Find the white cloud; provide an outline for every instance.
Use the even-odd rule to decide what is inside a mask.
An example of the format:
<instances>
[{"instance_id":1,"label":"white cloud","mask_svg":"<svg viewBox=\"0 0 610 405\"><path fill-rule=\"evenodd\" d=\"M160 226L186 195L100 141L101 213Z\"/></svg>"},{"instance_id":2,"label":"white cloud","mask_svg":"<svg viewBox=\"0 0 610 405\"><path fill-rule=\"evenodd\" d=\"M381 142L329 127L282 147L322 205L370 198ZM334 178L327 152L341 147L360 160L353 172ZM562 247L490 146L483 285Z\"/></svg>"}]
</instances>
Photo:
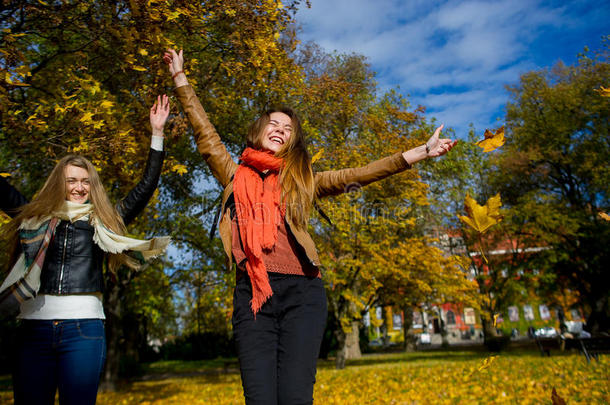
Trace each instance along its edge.
<instances>
[{"instance_id":1,"label":"white cloud","mask_svg":"<svg viewBox=\"0 0 610 405\"><path fill-rule=\"evenodd\" d=\"M575 0L554 5L550 2L524 0L472 1L445 0L417 1L379 0L374 2L367 0L312 0L312 9L300 9L297 19L303 26L302 39L315 41L328 51L355 52L367 56L378 76L379 87L383 90L399 86L403 94L409 94L412 105L420 104L427 107L428 113L465 134L470 121L477 127L490 126L503 113L502 108L509 98L503 86L518 82L519 75L537 67L532 58L536 51L531 45L544 34L547 41L554 41L552 33L561 30L577 30L587 26L580 20L587 17L599 25L604 19L590 9L598 0ZM563 51L562 44L557 44L558 56ZM601 14L608 16L608 5ZM577 16L573 10L580 10Z\"/></svg>"}]
</instances>

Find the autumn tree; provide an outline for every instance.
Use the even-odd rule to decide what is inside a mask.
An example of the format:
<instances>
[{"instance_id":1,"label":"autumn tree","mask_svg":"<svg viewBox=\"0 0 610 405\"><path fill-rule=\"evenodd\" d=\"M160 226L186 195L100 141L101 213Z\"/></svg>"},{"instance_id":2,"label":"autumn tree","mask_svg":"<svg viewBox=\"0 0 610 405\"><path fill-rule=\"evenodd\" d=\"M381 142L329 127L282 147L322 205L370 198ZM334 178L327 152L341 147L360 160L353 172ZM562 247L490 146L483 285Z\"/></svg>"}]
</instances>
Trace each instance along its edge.
<instances>
[{"instance_id":1,"label":"autumn tree","mask_svg":"<svg viewBox=\"0 0 610 405\"><path fill-rule=\"evenodd\" d=\"M495 338L494 316L506 312L508 307L517 303L526 303L537 285L538 277L534 260L539 260L540 246L546 246L539 230L530 228L528 212L521 207L507 207L497 185L501 177L498 171L498 155L501 150L485 152L476 142L484 137L471 128L467 139L462 141L442 160L433 164L426 163L422 170L425 179L430 185L430 197L432 201L429 214L429 223L436 232L444 235L444 249L454 254L460 254L468 259L464 268L477 284L478 298L471 306L479 308L485 339ZM492 225L484 229L473 229L472 224L458 218L473 214L467 203L484 206L489 201L496 199L500 204Z\"/></svg>"},{"instance_id":2,"label":"autumn tree","mask_svg":"<svg viewBox=\"0 0 610 405\"><path fill-rule=\"evenodd\" d=\"M604 282L607 264L610 259L610 224L602 215L609 210L610 172L608 166L610 155L609 129L610 99L599 90L610 82L607 41L602 51L595 55L583 54L573 67L559 63L549 69L523 74L518 85L510 86L511 101L507 106L507 128L509 136L499 163L500 180L496 182L507 204L519 208L526 220L528 231L536 230L541 233L549 248L544 253L547 282L554 290L567 288L578 292L580 303L587 312L587 328L594 333L610 330L610 291Z\"/></svg>"},{"instance_id":3,"label":"autumn tree","mask_svg":"<svg viewBox=\"0 0 610 405\"><path fill-rule=\"evenodd\" d=\"M421 297L429 292L432 296L442 283L438 283L431 287L425 283L441 276L442 271L459 272L456 267L447 264L442 255L418 230L418 207L428 204L427 188L419 179L416 168L366 186L354 183L348 187L347 193L317 202L332 221L332 226L320 216L316 217L312 229L322 260L331 319L336 319L335 335L339 345L336 366L343 369L346 359L360 356L358 334L363 315L374 306L383 303L385 298L409 295ZM420 109L411 110L406 100L393 91L378 96L371 71L363 56L327 54L310 44L304 48L299 60L307 76L307 85L302 107L307 118L304 127L309 131L312 141L312 153L322 153L314 167L316 171L362 166L372 161L422 144L431 132Z\"/></svg>"},{"instance_id":4,"label":"autumn tree","mask_svg":"<svg viewBox=\"0 0 610 405\"><path fill-rule=\"evenodd\" d=\"M230 150L235 152L248 123L269 102L282 100L299 82L299 70L286 55L295 44L294 35L281 36L298 1L283 4L275 0L190 2L140 1L23 1L4 2L0 15L0 114L0 163L3 172L10 173L14 184L28 197L38 188L59 157L68 152L85 154L100 170L105 187L114 200L123 196L136 181L143 168L149 143L148 111L158 93L171 92L167 69L160 56L167 47L183 48L188 58L187 73ZM135 273L123 269L114 283L109 277L105 300L107 320L108 357L105 377L106 384L112 388L117 375L124 318L144 311L143 303L153 301L124 299L133 294L168 296L167 287L176 280L187 280L194 273L205 274L216 258L215 244L206 235L209 228L202 226L200 212L210 212L212 204L201 204L203 193L198 186L208 179L210 173L192 145L184 116L177 114L172 121L170 131L173 141L165 145L168 150L161 191L128 232L137 235L166 233L182 236L177 246L187 246L213 256L200 266L195 263L185 271L190 275L183 278L181 270L167 274L161 266L147 269L157 273L159 291L139 284Z\"/></svg>"}]
</instances>

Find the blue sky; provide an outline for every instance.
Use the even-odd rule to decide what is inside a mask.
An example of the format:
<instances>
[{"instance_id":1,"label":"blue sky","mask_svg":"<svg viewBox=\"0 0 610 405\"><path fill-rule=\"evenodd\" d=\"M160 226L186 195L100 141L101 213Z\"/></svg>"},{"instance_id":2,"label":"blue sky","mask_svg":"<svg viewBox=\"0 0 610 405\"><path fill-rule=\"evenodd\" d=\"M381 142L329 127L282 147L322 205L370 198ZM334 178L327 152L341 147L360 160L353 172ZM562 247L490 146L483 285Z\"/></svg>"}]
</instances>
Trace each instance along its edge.
<instances>
[{"instance_id":1,"label":"blue sky","mask_svg":"<svg viewBox=\"0 0 610 405\"><path fill-rule=\"evenodd\" d=\"M559 60L572 65L586 45L595 50L601 48L601 36L610 34L610 1L579 0L567 1L503 0L496 1L378 0L311 0L311 8L307 8L303 1L295 19L302 29L299 36L302 41L315 41L327 51L352 52L365 55L376 74L380 91L398 87L403 95L407 96L413 106L422 105L426 107L428 116L456 129L457 137L465 137L471 122L481 135L485 128L498 127L502 122L508 95L504 85L518 83L520 74L533 70L549 67Z\"/></svg>"}]
</instances>

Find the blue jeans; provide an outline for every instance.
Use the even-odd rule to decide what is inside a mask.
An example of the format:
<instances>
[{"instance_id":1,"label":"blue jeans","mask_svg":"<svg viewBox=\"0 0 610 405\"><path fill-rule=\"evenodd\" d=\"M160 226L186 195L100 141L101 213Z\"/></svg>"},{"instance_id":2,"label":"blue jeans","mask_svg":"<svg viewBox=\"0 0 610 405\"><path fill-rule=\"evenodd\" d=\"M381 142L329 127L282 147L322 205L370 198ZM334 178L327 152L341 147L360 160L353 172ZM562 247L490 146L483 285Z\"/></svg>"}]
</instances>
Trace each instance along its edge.
<instances>
[{"instance_id":1,"label":"blue jeans","mask_svg":"<svg viewBox=\"0 0 610 405\"><path fill-rule=\"evenodd\" d=\"M95 404L100 377L106 356L105 331L103 321L99 319L69 319L67 320L24 320L19 328L13 381L15 405L53 405L57 389L59 389L59 404L64 405L82 405Z\"/></svg>"}]
</instances>

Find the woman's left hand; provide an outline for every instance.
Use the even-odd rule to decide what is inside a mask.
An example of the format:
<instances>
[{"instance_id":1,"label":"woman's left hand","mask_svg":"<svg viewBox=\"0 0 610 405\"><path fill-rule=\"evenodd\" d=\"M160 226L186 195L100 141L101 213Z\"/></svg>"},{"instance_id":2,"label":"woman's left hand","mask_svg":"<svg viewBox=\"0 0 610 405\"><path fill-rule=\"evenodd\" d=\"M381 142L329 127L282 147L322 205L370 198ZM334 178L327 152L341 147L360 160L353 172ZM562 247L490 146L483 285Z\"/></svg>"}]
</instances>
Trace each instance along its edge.
<instances>
[{"instance_id":1,"label":"woman's left hand","mask_svg":"<svg viewBox=\"0 0 610 405\"><path fill-rule=\"evenodd\" d=\"M437 128L432 136L426 143L428 151L427 153L427 157L436 157L441 156L445 154L450 150L457 144L457 140L446 139L444 138L440 138L440 134L444 126L444 124Z\"/></svg>"},{"instance_id":2,"label":"woman's left hand","mask_svg":"<svg viewBox=\"0 0 610 405\"><path fill-rule=\"evenodd\" d=\"M150 121L152 129L153 135L159 136L163 136L163 132L164 126L168 118L169 114L169 99L167 95L158 96L157 100L150 110Z\"/></svg>"}]
</instances>

